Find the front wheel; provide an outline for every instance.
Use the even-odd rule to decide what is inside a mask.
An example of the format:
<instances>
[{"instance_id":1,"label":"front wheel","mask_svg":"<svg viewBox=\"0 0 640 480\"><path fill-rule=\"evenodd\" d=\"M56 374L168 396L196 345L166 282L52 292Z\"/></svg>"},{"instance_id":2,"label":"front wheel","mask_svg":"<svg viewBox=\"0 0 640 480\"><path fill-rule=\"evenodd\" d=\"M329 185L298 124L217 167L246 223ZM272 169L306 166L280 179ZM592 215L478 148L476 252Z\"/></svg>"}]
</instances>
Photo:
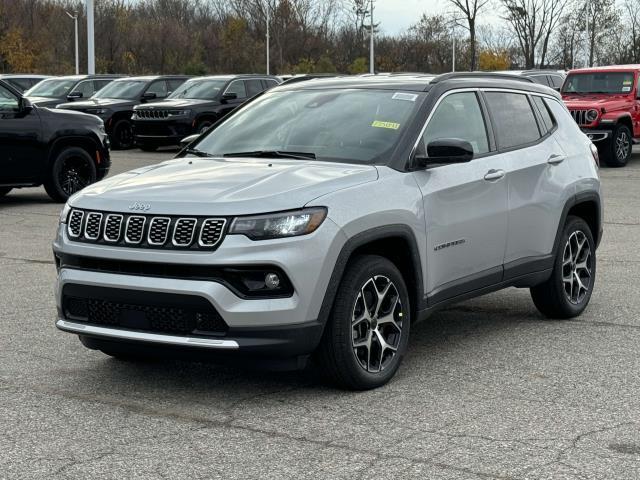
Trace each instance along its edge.
<instances>
[{"instance_id":1,"label":"front wheel","mask_svg":"<svg viewBox=\"0 0 640 480\"><path fill-rule=\"evenodd\" d=\"M613 131L611 139L603 145L600 151L603 160L609 167L624 167L628 162L632 153L632 135L630 130L626 125L618 124Z\"/></svg>"},{"instance_id":2,"label":"front wheel","mask_svg":"<svg viewBox=\"0 0 640 480\"><path fill-rule=\"evenodd\" d=\"M588 225L582 218L570 216L567 220L556 256L551 276L546 282L531 289L531 295L535 305L541 313L550 318L566 319L575 317L581 314L588 305L594 286L596 275L596 254L595 245L591 231Z\"/></svg>"},{"instance_id":3,"label":"front wheel","mask_svg":"<svg viewBox=\"0 0 640 480\"><path fill-rule=\"evenodd\" d=\"M328 320L318 352L319 366L331 382L348 389L359 390L371 389L384 385L395 375L407 350L411 318L408 292L402 275L396 266L386 258L372 255L364 255L356 258L348 265L336 296L331 314Z\"/></svg>"},{"instance_id":4,"label":"front wheel","mask_svg":"<svg viewBox=\"0 0 640 480\"><path fill-rule=\"evenodd\" d=\"M129 149L133 147L134 143L133 129L131 123L127 120L119 120L115 125L113 129L112 144L114 149L124 150Z\"/></svg>"},{"instance_id":5,"label":"front wheel","mask_svg":"<svg viewBox=\"0 0 640 480\"><path fill-rule=\"evenodd\" d=\"M44 186L47 193L54 201L61 202L65 202L70 196L96 181L97 172L93 158L83 149L78 147L69 147L58 152L51 166L48 178L44 181Z\"/></svg>"},{"instance_id":6,"label":"front wheel","mask_svg":"<svg viewBox=\"0 0 640 480\"><path fill-rule=\"evenodd\" d=\"M203 121L197 125L197 133L201 135L202 134L203 134L211 127L212 123L213 122L207 121Z\"/></svg>"}]
</instances>

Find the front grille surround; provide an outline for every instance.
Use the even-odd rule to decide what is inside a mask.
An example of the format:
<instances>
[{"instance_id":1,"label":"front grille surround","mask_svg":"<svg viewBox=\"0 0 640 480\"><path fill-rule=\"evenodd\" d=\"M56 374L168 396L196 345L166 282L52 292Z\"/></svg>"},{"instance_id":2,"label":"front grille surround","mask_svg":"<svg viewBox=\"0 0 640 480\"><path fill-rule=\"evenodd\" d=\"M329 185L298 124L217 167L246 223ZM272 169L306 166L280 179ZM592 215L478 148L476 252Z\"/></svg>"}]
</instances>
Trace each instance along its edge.
<instances>
[{"instance_id":1,"label":"front grille surround","mask_svg":"<svg viewBox=\"0 0 640 480\"><path fill-rule=\"evenodd\" d=\"M169 110L160 110L144 109L136 110L136 116L140 119L161 120L165 119L169 117Z\"/></svg>"},{"instance_id":2,"label":"front grille surround","mask_svg":"<svg viewBox=\"0 0 640 480\"><path fill-rule=\"evenodd\" d=\"M218 247L225 237L230 223L226 217L193 217L107 212L72 209L67 218L67 233L70 240L87 243L102 244L113 246L133 247L153 249L191 250L212 251Z\"/></svg>"},{"instance_id":3,"label":"front grille surround","mask_svg":"<svg viewBox=\"0 0 640 480\"><path fill-rule=\"evenodd\" d=\"M570 112L575 122L580 126L585 126L594 123L587 120L587 112L594 109L590 108L592 109L580 109L570 110Z\"/></svg>"},{"instance_id":4,"label":"front grille surround","mask_svg":"<svg viewBox=\"0 0 640 480\"><path fill-rule=\"evenodd\" d=\"M84 236L89 240L96 240L100 238L101 231L102 227L102 222L103 214L99 212L90 212L87 216L84 228Z\"/></svg>"}]
</instances>

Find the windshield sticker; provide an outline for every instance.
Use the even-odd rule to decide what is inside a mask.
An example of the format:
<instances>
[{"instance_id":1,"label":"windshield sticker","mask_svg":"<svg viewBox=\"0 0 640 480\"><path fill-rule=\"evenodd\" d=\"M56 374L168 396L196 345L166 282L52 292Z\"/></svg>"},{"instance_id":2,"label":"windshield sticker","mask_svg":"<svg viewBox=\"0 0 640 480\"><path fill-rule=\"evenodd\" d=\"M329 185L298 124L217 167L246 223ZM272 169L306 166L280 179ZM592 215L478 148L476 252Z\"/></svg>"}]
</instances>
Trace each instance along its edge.
<instances>
[{"instance_id":1,"label":"windshield sticker","mask_svg":"<svg viewBox=\"0 0 640 480\"><path fill-rule=\"evenodd\" d=\"M631 91L631 87L629 86L623 86L622 89L623 92L629 92Z\"/></svg>"},{"instance_id":2,"label":"windshield sticker","mask_svg":"<svg viewBox=\"0 0 640 480\"><path fill-rule=\"evenodd\" d=\"M390 122L374 121L371 125L372 127L390 129L394 130L398 130L400 126L400 124L398 123Z\"/></svg>"},{"instance_id":3,"label":"windshield sticker","mask_svg":"<svg viewBox=\"0 0 640 480\"><path fill-rule=\"evenodd\" d=\"M414 102L417 100L418 96L417 94L413 94L400 92L398 92L393 95L392 99L397 100L401 100Z\"/></svg>"},{"instance_id":4,"label":"windshield sticker","mask_svg":"<svg viewBox=\"0 0 640 480\"><path fill-rule=\"evenodd\" d=\"M632 80L624 80L623 83L625 85L630 85L632 84Z\"/></svg>"}]
</instances>

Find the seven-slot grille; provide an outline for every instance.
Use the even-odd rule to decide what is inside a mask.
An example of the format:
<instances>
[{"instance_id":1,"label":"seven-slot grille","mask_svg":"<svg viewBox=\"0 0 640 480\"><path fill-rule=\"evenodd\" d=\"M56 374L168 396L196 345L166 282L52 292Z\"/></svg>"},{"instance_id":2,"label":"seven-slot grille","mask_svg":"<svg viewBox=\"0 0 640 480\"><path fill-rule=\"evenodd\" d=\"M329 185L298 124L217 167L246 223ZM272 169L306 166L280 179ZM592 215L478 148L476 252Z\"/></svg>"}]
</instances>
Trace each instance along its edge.
<instances>
[{"instance_id":1,"label":"seven-slot grille","mask_svg":"<svg viewBox=\"0 0 640 480\"><path fill-rule=\"evenodd\" d=\"M587 121L587 114L588 110L570 110L570 112L572 116L578 125L588 125L593 122L591 122Z\"/></svg>"},{"instance_id":2,"label":"seven-slot grille","mask_svg":"<svg viewBox=\"0 0 640 480\"><path fill-rule=\"evenodd\" d=\"M141 109L136 111L136 115L138 118L149 119L166 119L169 115L169 110L157 110Z\"/></svg>"},{"instance_id":3,"label":"seven-slot grille","mask_svg":"<svg viewBox=\"0 0 640 480\"><path fill-rule=\"evenodd\" d=\"M138 247L172 249L191 249L214 250L223 239L227 222L225 218L162 216L131 214L121 214L101 212L95 212L73 209L68 216L67 231L70 239L79 241L131 247Z\"/></svg>"}]
</instances>

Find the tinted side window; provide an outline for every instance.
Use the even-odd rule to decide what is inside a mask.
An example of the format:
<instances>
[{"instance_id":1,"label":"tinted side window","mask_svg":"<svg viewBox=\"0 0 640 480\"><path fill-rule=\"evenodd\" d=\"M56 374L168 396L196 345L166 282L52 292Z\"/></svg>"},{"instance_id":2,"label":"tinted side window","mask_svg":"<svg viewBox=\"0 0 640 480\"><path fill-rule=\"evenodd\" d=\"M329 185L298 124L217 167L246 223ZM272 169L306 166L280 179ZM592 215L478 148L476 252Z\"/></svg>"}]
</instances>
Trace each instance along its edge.
<instances>
[{"instance_id":1,"label":"tinted side window","mask_svg":"<svg viewBox=\"0 0 640 480\"><path fill-rule=\"evenodd\" d=\"M247 97L247 94L245 86L245 82L241 80L236 80L231 83L225 92L226 93L235 93L238 99L243 99Z\"/></svg>"},{"instance_id":2,"label":"tinted side window","mask_svg":"<svg viewBox=\"0 0 640 480\"><path fill-rule=\"evenodd\" d=\"M152 83L146 91L146 93L155 93L157 98L163 98L168 95L167 90L167 85L164 79L159 81L156 81Z\"/></svg>"},{"instance_id":3,"label":"tinted side window","mask_svg":"<svg viewBox=\"0 0 640 480\"><path fill-rule=\"evenodd\" d=\"M541 84L547 86L549 85L547 80L547 76L545 75L532 75L528 77L536 83Z\"/></svg>"},{"instance_id":4,"label":"tinted side window","mask_svg":"<svg viewBox=\"0 0 640 480\"><path fill-rule=\"evenodd\" d=\"M266 89L272 88L278 85L278 82L274 80L268 79L267 80L263 80L263 82L265 85Z\"/></svg>"},{"instance_id":5,"label":"tinted side window","mask_svg":"<svg viewBox=\"0 0 640 480\"><path fill-rule=\"evenodd\" d=\"M94 80L94 84L96 92L103 88L105 86L109 84L112 80Z\"/></svg>"},{"instance_id":6,"label":"tinted side window","mask_svg":"<svg viewBox=\"0 0 640 480\"><path fill-rule=\"evenodd\" d=\"M546 104L542 98L538 96L533 96L532 98L533 102L536 106L541 116L544 126L545 130L548 132L552 130L555 125L555 121L552 116Z\"/></svg>"},{"instance_id":7,"label":"tinted side window","mask_svg":"<svg viewBox=\"0 0 640 480\"><path fill-rule=\"evenodd\" d=\"M562 76L558 75L549 75L550 85L554 88L559 88L563 85L563 80Z\"/></svg>"},{"instance_id":8,"label":"tinted side window","mask_svg":"<svg viewBox=\"0 0 640 480\"><path fill-rule=\"evenodd\" d=\"M257 80L246 80L245 83L248 97L252 97L262 92L263 90L262 83L260 80L256 79Z\"/></svg>"},{"instance_id":9,"label":"tinted side window","mask_svg":"<svg viewBox=\"0 0 640 480\"><path fill-rule=\"evenodd\" d=\"M0 85L0 111L5 111L9 110L10 111L17 110L18 106L18 98L12 93L7 89Z\"/></svg>"},{"instance_id":10,"label":"tinted side window","mask_svg":"<svg viewBox=\"0 0 640 480\"><path fill-rule=\"evenodd\" d=\"M454 138L465 140L471 143L475 154L486 154L489 150L487 133L483 116L476 94L472 92L464 92L449 95L443 99L436 109L425 131L423 138L423 144L425 153L429 143L437 139Z\"/></svg>"},{"instance_id":11,"label":"tinted side window","mask_svg":"<svg viewBox=\"0 0 640 480\"><path fill-rule=\"evenodd\" d=\"M93 81L88 80L80 82L72 89L71 93L80 92L82 93L83 98L88 98L92 96L94 92L94 88Z\"/></svg>"},{"instance_id":12,"label":"tinted side window","mask_svg":"<svg viewBox=\"0 0 640 480\"><path fill-rule=\"evenodd\" d=\"M486 92L486 98L490 110L497 135L498 145L500 149L505 149L524 145L535 141L540 138L540 132L530 103L526 95L517 93L495 92Z\"/></svg>"},{"instance_id":13,"label":"tinted side window","mask_svg":"<svg viewBox=\"0 0 640 480\"><path fill-rule=\"evenodd\" d=\"M25 91L26 90L32 86L30 80L28 79L24 79L15 78L11 79L7 79L8 84L9 83L16 88L21 91Z\"/></svg>"},{"instance_id":14,"label":"tinted side window","mask_svg":"<svg viewBox=\"0 0 640 480\"><path fill-rule=\"evenodd\" d=\"M185 80L181 79L170 79L172 80L168 80L168 83L170 92L172 92L174 91L183 84Z\"/></svg>"}]
</instances>

